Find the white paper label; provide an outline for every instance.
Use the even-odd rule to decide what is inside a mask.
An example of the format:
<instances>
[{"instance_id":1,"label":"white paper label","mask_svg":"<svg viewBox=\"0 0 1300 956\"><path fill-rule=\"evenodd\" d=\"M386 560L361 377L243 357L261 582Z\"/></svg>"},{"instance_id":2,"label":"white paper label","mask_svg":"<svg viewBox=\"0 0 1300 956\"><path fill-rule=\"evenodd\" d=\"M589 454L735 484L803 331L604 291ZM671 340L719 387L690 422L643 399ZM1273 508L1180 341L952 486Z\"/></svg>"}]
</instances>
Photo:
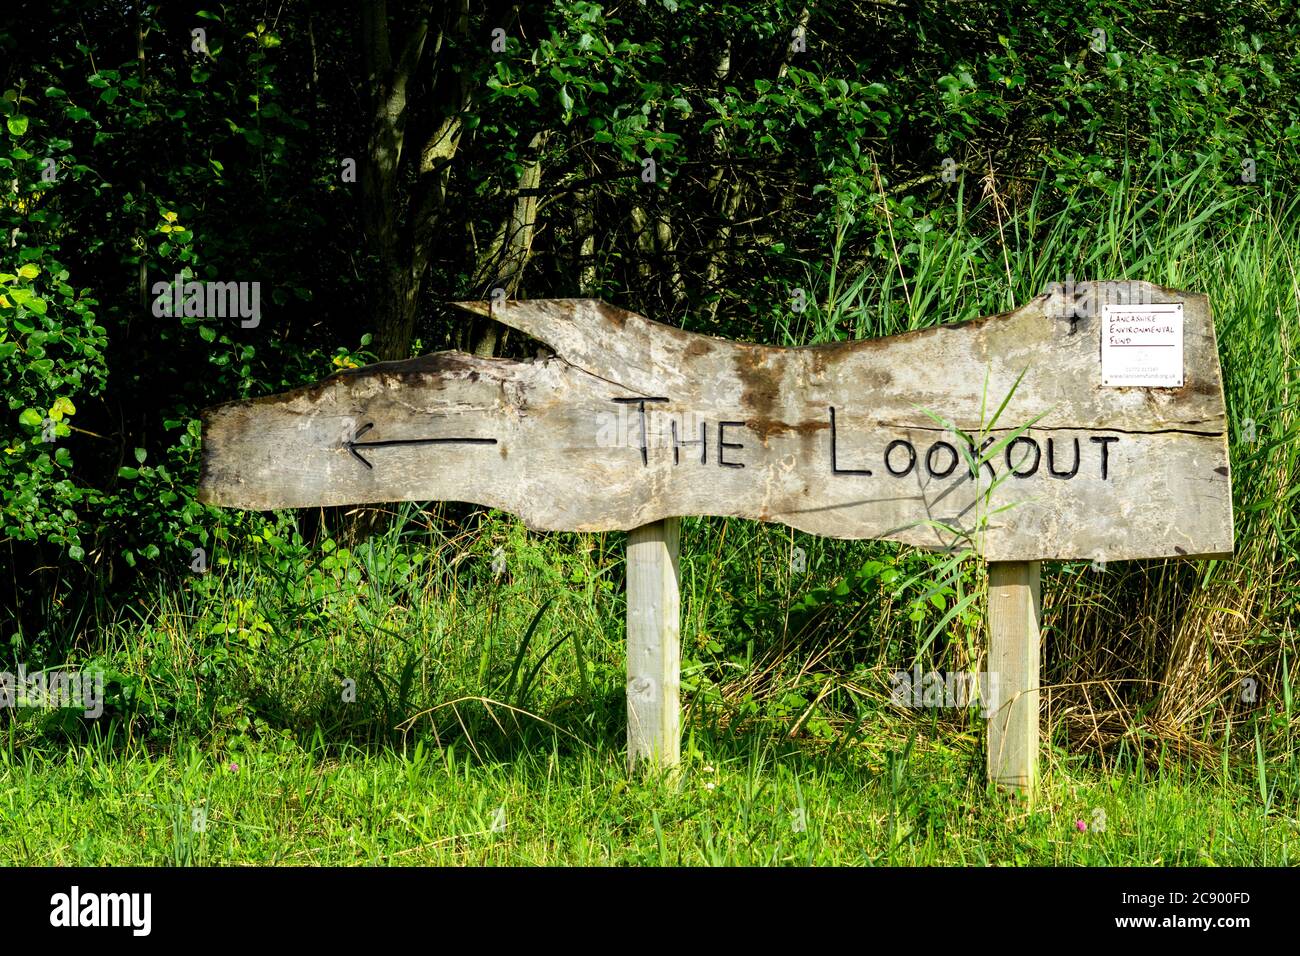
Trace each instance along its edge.
<instances>
[{"instance_id":1,"label":"white paper label","mask_svg":"<svg viewBox=\"0 0 1300 956\"><path fill-rule=\"evenodd\" d=\"M1105 305L1102 310L1101 353L1102 384L1106 386L1181 387L1184 382L1183 359L1183 307L1181 303L1144 305Z\"/></svg>"}]
</instances>

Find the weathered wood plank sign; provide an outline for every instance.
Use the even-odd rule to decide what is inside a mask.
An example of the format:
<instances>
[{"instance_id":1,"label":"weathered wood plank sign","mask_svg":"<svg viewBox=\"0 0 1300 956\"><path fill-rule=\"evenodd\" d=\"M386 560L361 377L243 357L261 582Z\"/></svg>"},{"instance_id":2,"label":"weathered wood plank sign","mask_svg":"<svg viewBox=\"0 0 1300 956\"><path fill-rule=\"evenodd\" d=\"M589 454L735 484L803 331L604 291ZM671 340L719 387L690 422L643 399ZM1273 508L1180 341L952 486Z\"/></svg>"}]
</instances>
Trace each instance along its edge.
<instances>
[{"instance_id":1,"label":"weathered wood plank sign","mask_svg":"<svg viewBox=\"0 0 1300 956\"><path fill-rule=\"evenodd\" d=\"M507 301L489 314L554 348L555 356L530 363L445 352L341 373L321 383L279 395L218 406L205 415L202 500L218 505L258 509L412 500L459 500L512 511L537 530L628 530L669 516L720 515L779 522L812 533L843 538L892 538L928 548L953 545L953 528L974 536L987 518L980 549L988 560L1117 559L1223 554L1233 550L1224 405L1213 329L1204 297L1184 297L1187 381L1178 389L1106 388L1099 371L1099 323L1050 318L1050 299L1043 296L1013 313L889 338L792 349L750 345L685 332L592 300ZM1035 425L973 474L960 439L925 413L929 410L974 437L1008 393L1012 398L981 446L1033 420ZM1177 296L1147 287L1157 303ZM487 316L486 303L465 306Z\"/></svg>"},{"instance_id":2,"label":"weathered wood plank sign","mask_svg":"<svg viewBox=\"0 0 1300 956\"><path fill-rule=\"evenodd\" d=\"M935 550L971 545L989 562L1221 556L1234 549L1225 405L1213 325L1207 299L1142 283L1080 284L1084 307L1065 289L1041 296L1013 312L881 339L794 348L754 345L689 333L591 299L459 303L461 309L498 320L546 344L554 354L528 362L447 352L342 372L318 384L273 396L225 404L205 411L200 501L220 506L265 509L410 500L458 500L511 511L536 530L633 530L685 515L733 516L780 523L821 536L892 539ZM1158 374L1178 387L1119 387L1102 381L1103 344L1117 378ZM676 567L676 534L659 531L655 567ZM1036 711L1036 675L1013 706ZM659 725L676 728L675 718L651 707Z\"/></svg>"}]
</instances>

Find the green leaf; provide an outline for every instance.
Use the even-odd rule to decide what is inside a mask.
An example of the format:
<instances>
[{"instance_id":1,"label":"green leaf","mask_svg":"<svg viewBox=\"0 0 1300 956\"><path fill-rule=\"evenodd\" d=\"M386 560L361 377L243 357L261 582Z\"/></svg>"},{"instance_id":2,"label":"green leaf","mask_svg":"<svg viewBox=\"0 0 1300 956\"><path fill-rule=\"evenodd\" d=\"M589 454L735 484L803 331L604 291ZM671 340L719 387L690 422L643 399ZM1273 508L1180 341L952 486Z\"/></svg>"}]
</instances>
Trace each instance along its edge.
<instances>
[{"instance_id":1,"label":"green leaf","mask_svg":"<svg viewBox=\"0 0 1300 956\"><path fill-rule=\"evenodd\" d=\"M134 479L138 477L138 469L127 467L121 467L118 472L118 477L129 479Z\"/></svg>"},{"instance_id":2,"label":"green leaf","mask_svg":"<svg viewBox=\"0 0 1300 956\"><path fill-rule=\"evenodd\" d=\"M135 457L138 463L143 464L146 459L146 449L137 447L134 450Z\"/></svg>"},{"instance_id":3,"label":"green leaf","mask_svg":"<svg viewBox=\"0 0 1300 956\"><path fill-rule=\"evenodd\" d=\"M21 136L25 134L28 128L29 122L28 117L21 115L15 115L8 118L6 122L7 127L10 133L15 136Z\"/></svg>"},{"instance_id":4,"label":"green leaf","mask_svg":"<svg viewBox=\"0 0 1300 956\"><path fill-rule=\"evenodd\" d=\"M39 411L33 408L27 408L20 414L19 419L20 423L32 427L40 427L43 421L43 417Z\"/></svg>"}]
</instances>

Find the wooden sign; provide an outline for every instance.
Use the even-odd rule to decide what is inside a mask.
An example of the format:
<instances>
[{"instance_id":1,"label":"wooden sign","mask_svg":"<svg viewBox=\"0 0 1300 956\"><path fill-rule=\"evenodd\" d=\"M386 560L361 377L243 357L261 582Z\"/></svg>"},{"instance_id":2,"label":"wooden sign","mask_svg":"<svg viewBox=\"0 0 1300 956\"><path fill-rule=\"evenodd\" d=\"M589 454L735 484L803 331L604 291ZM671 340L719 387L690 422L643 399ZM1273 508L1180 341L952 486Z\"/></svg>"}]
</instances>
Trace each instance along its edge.
<instances>
[{"instance_id":1,"label":"wooden sign","mask_svg":"<svg viewBox=\"0 0 1300 956\"><path fill-rule=\"evenodd\" d=\"M998 670L1003 697L989 724L990 777L1032 789L1037 747L1039 560L1224 556L1234 549L1226 409L1208 300L1144 283L1116 282L1053 291L1010 313L880 339L791 348L746 344L682 331L595 300L547 300L459 303L460 308L518 329L554 350L550 356L523 361L446 352L339 373L321 383L273 396L224 404L204 412L201 502L257 510L397 501L457 500L508 510L537 530L634 530L629 548L629 756L675 763L677 743L677 517L711 515L751 518L832 537L891 539L934 550L972 546L990 563L990 670ZM1117 381L1179 381L1176 387L1117 386Z\"/></svg>"},{"instance_id":2,"label":"wooden sign","mask_svg":"<svg viewBox=\"0 0 1300 956\"><path fill-rule=\"evenodd\" d=\"M782 523L814 534L845 538L888 538L927 548L948 548L971 539L988 560L1119 559L1220 555L1232 552L1232 520L1225 412L1213 327L1206 300L1142 284L1114 283L1125 297L1183 304L1186 380L1178 389L1114 388L1101 383L1099 318L1057 318L1048 295L1008 314L891 337L793 349L746 344L685 332L593 300L544 300L462 305L524 332L555 350L552 357L525 362L446 352L343 372L321 383L271 397L230 403L205 412L201 501L222 506L262 509L409 500L457 500L508 510L537 530L622 531L674 516L719 515Z\"/></svg>"}]
</instances>

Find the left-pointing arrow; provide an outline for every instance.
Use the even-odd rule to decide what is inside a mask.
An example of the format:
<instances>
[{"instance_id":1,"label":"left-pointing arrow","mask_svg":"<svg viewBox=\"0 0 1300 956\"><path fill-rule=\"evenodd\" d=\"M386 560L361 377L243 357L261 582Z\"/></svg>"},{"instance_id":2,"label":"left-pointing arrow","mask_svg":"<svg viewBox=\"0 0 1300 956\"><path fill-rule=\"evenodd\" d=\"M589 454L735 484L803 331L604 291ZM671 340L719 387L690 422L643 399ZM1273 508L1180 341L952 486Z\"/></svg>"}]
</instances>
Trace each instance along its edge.
<instances>
[{"instance_id":1,"label":"left-pointing arrow","mask_svg":"<svg viewBox=\"0 0 1300 956\"><path fill-rule=\"evenodd\" d=\"M373 465L357 451L357 448L375 448L407 445L468 444L495 445L498 441L494 438L446 437L407 439L399 439L363 442L356 440L374 428L374 422L361 426L350 439L344 440L343 445L351 455L368 468L373 470Z\"/></svg>"}]
</instances>

